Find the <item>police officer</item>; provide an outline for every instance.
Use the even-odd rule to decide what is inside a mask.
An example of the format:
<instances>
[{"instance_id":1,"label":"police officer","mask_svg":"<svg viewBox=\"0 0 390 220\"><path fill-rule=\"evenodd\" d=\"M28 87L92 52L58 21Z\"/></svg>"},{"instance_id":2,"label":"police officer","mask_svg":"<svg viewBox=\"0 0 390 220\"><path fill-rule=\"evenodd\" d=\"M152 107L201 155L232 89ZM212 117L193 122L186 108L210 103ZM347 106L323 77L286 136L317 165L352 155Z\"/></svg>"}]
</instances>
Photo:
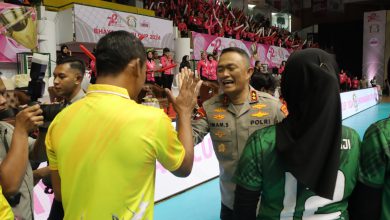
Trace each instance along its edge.
<instances>
[{"instance_id":1,"label":"police officer","mask_svg":"<svg viewBox=\"0 0 390 220\"><path fill-rule=\"evenodd\" d=\"M77 58L72 57L68 57L59 62L56 67L53 73L54 79L53 83L54 85L54 89L57 95L65 99L65 102L68 104L74 103L85 96L85 94L81 87L81 84L84 76L85 70L85 65L83 61Z\"/></svg>"},{"instance_id":2,"label":"police officer","mask_svg":"<svg viewBox=\"0 0 390 220\"><path fill-rule=\"evenodd\" d=\"M268 94L254 90L249 84L253 70L250 66L249 58L246 52L240 48L232 47L223 50L221 54L217 69L217 73L218 81L223 93L204 102L203 107L199 109L195 118L192 122L193 137L196 144L201 142L205 135L210 132L211 137L216 155L219 162L220 172L220 186L222 202L220 219L225 220L232 219L235 185L232 181L232 177L235 171L238 160L249 136L256 130L276 123L282 120L284 117L281 104L277 99Z\"/></svg>"}]
</instances>

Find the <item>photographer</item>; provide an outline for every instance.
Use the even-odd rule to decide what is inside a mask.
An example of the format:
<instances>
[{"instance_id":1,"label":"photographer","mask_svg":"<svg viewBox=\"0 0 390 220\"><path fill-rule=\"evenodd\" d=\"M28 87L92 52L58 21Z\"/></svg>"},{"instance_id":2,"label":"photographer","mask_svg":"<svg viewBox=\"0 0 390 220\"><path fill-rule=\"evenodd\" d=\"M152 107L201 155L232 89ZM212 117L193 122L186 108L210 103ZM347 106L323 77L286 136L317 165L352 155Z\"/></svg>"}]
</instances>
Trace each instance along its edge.
<instances>
[{"instance_id":1,"label":"photographer","mask_svg":"<svg viewBox=\"0 0 390 220\"><path fill-rule=\"evenodd\" d=\"M31 165L28 161L29 153L32 149L35 141L27 135L39 125L43 123L42 111L38 105L34 105L21 110L16 116L14 123L4 121L5 118L0 118L0 169L0 182L3 193L11 207L16 219L33 219L33 178ZM4 94L6 89L2 80L0 78L0 111L2 112L6 111L6 100ZM7 204L0 198L0 208L1 212L0 215L1 219L13 218L13 214L6 211L10 207L3 207Z\"/></svg>"}]
</instances>

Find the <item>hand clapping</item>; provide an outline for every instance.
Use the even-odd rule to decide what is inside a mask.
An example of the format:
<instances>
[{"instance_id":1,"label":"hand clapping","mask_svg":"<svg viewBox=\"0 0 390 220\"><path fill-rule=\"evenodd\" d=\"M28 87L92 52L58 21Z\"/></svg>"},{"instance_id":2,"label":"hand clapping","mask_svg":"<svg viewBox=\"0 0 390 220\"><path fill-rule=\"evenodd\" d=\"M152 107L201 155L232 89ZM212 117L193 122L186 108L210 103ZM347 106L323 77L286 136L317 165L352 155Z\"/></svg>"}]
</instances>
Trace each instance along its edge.
<instances>
[{"instance_id":1,"label":"hand clapping","mask_svg":"<svg viewBox=\"0 0 390 220\"><path fill-rule=\"evenodd\" d=\"M180 87L179 95L175 98L172 93L169 89L165 89L169 99L173 106L176 112L180 116L185 115L190 117L195 106L197 102L197 99L202 81L198 78L195 75L191 70L184 67L179 75Z\"/></svg>"}]
</instances>

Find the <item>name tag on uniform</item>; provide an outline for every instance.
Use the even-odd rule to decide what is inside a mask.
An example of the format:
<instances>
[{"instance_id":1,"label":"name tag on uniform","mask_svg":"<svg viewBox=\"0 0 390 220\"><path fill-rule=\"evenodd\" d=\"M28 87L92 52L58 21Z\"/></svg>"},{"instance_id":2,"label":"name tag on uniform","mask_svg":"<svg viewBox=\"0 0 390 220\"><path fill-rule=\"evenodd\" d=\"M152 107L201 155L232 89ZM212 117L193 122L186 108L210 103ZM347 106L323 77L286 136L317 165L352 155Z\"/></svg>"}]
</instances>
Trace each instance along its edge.
<instances>
[{"instance_id":1,"label":"name tag on uniform","mask_svg":"<svg viewBox=\"0 0 390 220\"><path fill-rule=\"evenodd\" d=\"M271 120L269 119L258 119L256 120L251 120L250 123L251 126L256 125L269 125L271 124Z\"/></svg>"}]
</instances>

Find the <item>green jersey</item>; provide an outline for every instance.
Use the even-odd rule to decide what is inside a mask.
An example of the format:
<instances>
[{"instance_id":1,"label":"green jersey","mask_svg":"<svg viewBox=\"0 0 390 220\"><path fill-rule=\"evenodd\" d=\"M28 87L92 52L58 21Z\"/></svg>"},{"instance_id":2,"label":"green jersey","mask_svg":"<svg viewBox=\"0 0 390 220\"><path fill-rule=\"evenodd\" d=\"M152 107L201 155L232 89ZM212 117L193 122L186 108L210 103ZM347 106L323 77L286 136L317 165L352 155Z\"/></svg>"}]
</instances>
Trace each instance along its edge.
<instances>
[{"instance_id":1,"label":"green jersey","mask_svg":"<svg viewBox=\"0 0 390 220\"><path fill-rule=\"evenodd\" d=\"M288 220L322 220L349 219L347 209L348 203L348 199L356 184L358 175L358 165L360 138L356 131L350 128L343 126L342 131L342 135L340 159L340 163L333 200L326 199L318 196L313 192L302 184L298 182L294 176L283 168L282 158L278 154L275 144L276 130L274 125L257 131L249 138L241 158L234 178L236 183L247 189L255 191L261 191L261 199L259 213L256 219L263 220L275 220L279 219Z\"/></svg>"},{"instance_id":2,"label":"green jersey","mask_svg":"<svg viewBox=\"0 0 390 220\"><path fill-rule=\"evenodd\" d=\"M369 127L365 133L362 144L361 150L361 154L359 176L359 180L365 184L372 187L379 188L383 188L382 203L382 207L381 220L390 220L390 118L376 122Z\"/></svg>"}]
</instances>

